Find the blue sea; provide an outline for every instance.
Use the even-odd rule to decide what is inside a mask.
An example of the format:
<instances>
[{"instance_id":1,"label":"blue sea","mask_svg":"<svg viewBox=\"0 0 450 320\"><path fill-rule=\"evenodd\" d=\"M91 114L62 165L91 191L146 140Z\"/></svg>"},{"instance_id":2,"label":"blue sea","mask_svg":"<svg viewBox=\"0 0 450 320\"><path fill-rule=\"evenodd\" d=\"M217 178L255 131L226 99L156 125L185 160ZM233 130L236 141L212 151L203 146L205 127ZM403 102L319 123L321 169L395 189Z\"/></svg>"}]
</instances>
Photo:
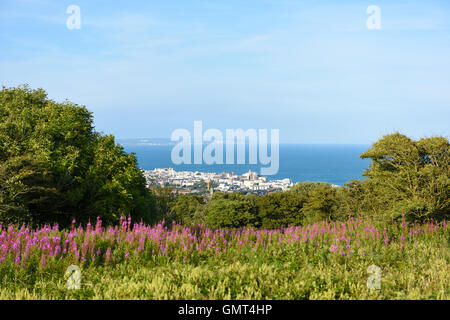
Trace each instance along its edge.
<instances>
[{"instance_id":1,"label":"blue sea","mask_svg":"<svg viewBox=\"0 0 450 320\"><path fill-rule=\"evenodd\" d=\"M359 155L368 149L370 145L319 145L297 144L280 144L279 151L279 170L276 175L268 176L269 180L289 178L294 182L313 181L322 181L342 186L351 179L363 179L362 174L369 166L370 160L364 159L360 159ZM173 146L169 145L131 145L123 144L125 151L135 154L138 160L138 164L141 169L148 170L152 170L156 168L173 168L178 171L191 171L214 172L218 173L225 172L233 172L239 174L245 173L250 169L258 173L260 172L261 165L236 164L232 165L215 165L200 164L202 165L189 164L175 165L171 160L171 153Z\"/></svg>"}]
</instances>

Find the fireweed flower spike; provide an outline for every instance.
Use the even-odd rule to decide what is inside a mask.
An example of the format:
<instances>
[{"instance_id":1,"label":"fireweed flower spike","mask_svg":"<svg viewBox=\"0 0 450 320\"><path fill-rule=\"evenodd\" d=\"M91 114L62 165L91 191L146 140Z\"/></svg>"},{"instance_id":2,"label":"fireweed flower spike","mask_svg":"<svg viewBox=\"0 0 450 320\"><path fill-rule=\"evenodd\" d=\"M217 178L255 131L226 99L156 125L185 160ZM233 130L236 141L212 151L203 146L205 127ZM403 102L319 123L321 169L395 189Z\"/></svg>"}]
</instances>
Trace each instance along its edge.
<instances>
[{"instance_id":1,"label":"fireweed flower spike","mask_svg":"<svg viewBox=\"0 0 450 320\"><path fill-rule=\"evenodd\" d=\"M330 252L333 252L337 250L339 248L337 246L333 245L331 245L329 249Z\"/></svg>"}]
</instances>

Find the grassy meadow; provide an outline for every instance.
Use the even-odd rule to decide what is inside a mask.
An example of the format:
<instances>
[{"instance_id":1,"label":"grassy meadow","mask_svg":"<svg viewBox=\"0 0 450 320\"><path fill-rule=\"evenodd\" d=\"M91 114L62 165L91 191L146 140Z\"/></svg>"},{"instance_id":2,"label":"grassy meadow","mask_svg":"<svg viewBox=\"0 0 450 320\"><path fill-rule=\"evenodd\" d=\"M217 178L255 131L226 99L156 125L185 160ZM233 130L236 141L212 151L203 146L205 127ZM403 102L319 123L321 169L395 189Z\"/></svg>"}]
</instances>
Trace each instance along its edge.
<instances>
[{"instance_id":1,"label":"grassy meadow","mask_svg":"<svg viewBox=\"0 0 450 320\"><path fill-rule=\"evenodd\" d=\"M95 225L80 226L60 231L57 225L33 229L28 227L0 226L0 299L450 299L450 234L447 222L431 222L420 224L408 224L405 220L373 223L357 218L350 218L344 222L321 222L305 226L281 228L273 230L248 228L212 230L200 225L191 228L175 224L167 227L164 223L153 226L134 224L128 219L121 219L121 224L114 227L103 227L100 218ZM368 267L372 265L380 267L380 290L367 287L368 278L375 276ZM79 289L68 290L68 284L73 284L74 274L65 273L70 265L78 266L81 270Z\"/></svg>"}]
</instances>

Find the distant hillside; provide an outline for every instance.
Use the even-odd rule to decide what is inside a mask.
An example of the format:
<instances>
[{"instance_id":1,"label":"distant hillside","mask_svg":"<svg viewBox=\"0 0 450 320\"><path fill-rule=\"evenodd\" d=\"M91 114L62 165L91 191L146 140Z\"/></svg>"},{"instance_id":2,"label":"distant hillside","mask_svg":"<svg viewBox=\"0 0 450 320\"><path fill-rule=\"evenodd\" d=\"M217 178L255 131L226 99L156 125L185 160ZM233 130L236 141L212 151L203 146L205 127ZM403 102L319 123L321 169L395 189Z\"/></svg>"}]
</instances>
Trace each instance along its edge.
<instances>
[{"instance_id":1,"label":"distant hillside","mask_svg":"<svg viewBox=\"0 0 450 320\"><path fill-rule=\"evenodd\" d=\"M167 138L130 138L128 139L116 139L117 143L118 143L124 146L141 146L139 145L145 146L158 145L156 146L169 145L173 145L176 143Z\"/></svg>"}]
</instances>

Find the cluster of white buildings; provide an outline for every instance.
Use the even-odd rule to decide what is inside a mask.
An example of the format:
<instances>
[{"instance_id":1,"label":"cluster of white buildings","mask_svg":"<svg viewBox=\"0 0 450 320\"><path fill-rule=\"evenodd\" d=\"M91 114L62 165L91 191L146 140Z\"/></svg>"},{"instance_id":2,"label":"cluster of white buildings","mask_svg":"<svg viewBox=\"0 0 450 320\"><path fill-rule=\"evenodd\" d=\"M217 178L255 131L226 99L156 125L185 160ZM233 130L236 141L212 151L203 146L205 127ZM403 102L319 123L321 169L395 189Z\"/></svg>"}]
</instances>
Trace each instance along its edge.
<instances>
[{"instance_id":1,"label":"cluster of white buildings","mask_svg":"<svg viewBox=\"0 0 450 320\"><path fill-rule=\"evenodd\" d=\"M264 193L278 191L283 191L287 190L294 185L290 179L274 180L268 180L267 177L261 176L251 170L241 175L230 172L222 173L194 172L188 171L176 171L171 168L158 168L150 171L144 171L144 176L146 177L148 185L171 186L182 189L185 189L187 193L190 191L195 192L195 187L202 183L206 184L206 188L212 193L215 191L226 192L235 192L250 191L260 193Z\"/></svg>"}]
</instances>

